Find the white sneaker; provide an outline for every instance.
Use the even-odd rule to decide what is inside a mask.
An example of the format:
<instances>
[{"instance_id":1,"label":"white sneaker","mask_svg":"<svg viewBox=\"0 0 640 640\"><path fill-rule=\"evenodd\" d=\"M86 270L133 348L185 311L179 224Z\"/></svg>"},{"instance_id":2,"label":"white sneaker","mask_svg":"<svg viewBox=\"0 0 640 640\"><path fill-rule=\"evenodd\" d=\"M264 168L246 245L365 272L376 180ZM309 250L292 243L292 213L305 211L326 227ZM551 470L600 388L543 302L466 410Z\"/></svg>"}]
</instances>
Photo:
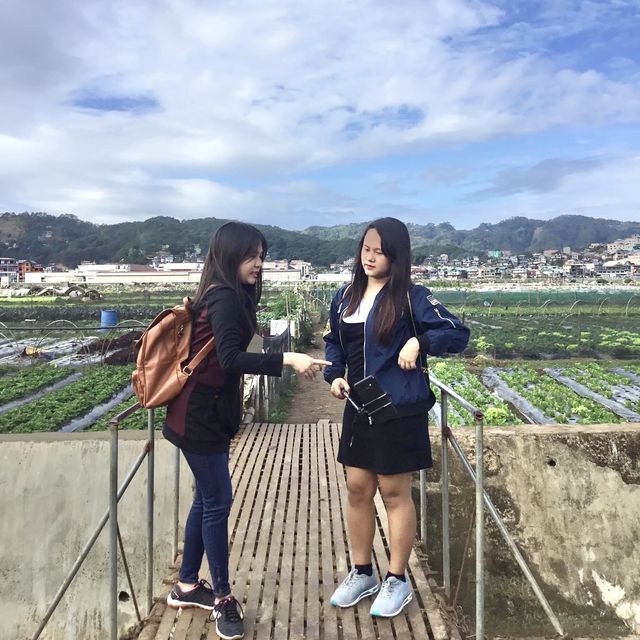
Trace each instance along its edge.
<instances>
[{"instance_id":1,"label":"white sneaker","mask_svg":"<svg viewBox=\"0 0 640 640\"><path fill-rule=\"evenodd\" d=\"M400 613L405 606L412 600L412 590L408 580L404 582L392 576L382 582L379 593L373 603L370 609L371 616L386 617L392 617Z\"/></svg>"},{"instance_id":2,"label":"white sneaker","mask_svg":"<svg viewBox=\"0 0 640 640\"><path fill-rule=\"evenodd\" d=\"M357 569L353 568L334 592L330 600L332 605L340 607L349 607L354 605L362 599L375 593L379 587L378 581L375 575L358 574Z\"/></svg>"}]
</instances>

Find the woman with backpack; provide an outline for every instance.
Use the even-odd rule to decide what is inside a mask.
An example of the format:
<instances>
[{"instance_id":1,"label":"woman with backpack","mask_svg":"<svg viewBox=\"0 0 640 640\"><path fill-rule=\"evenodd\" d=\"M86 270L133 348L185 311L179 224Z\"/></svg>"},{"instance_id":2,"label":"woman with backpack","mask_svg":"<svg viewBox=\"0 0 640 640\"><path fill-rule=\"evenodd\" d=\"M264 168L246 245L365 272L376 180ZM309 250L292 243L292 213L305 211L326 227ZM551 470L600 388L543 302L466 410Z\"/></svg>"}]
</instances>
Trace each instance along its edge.
<instances>
[{"instance_id":1,"label":"woman with backpack","mask_svg":"<svg viewBox=\"0 0 640 640\"><path fill-rule=\"evenodd\" d=\"M262 264L268 247L263 234L253 226L238 222L229 222L219 228L212 238L197 291L192 304L194 320L191 348L192 357L214 336L215 346L193 372L179 396L169 403L163 433L165 438L181 449L195 477L195 496L186 524L183 558L178 581L168 596L167 604L177 607L198 607L212 611L218 635L227 640L242 638L244 634L242 609L231 593L228 565L228 535L227 524L232 498L232 489L228 464L230 440L238 430L241 419L241 375L247 373L280 376L285 365L308 378L314 378L317 370L328 363L300 353L257 354L246 351L256 329L256 307L262 292ZM211 573L212 587L199 578L198 573L205 551Z\"/></svg>"},{"instance_id":2,"label":"woman with backpack","mask_svg":"<svg viewBox=\"0 0 640 640\"><path fill-rule=\"evenodd\" d=\"M346 510L347 527L350 540L352 569L332 595L331 604L347 608L379 591L370 609L370 615L391 617L399 613L412 599L412 590L405 573L416 531L416 514L411 494L411 472L430 467L432 462L427 422L428 411L436 401L423 372L427 354L439 355L464 351L469 338L469 330L437 301L427 288L411 284L411 247L407 226L393 218L381 218L369 224L360 240L351 283L339 290L331 305L328 333L324 336L327 359L333 363L323 371L334 397L351 400L361 409L364 401L358 397L357 383L370 375L392 403L392 411L358 412L349 401L345 406L337 460L346 466L348 496ZM372 566L372 550L375 528L374 496L379 488L387 512L390 537L390 560L387 574L380 585Z\"/></svg>"}]
</instances>

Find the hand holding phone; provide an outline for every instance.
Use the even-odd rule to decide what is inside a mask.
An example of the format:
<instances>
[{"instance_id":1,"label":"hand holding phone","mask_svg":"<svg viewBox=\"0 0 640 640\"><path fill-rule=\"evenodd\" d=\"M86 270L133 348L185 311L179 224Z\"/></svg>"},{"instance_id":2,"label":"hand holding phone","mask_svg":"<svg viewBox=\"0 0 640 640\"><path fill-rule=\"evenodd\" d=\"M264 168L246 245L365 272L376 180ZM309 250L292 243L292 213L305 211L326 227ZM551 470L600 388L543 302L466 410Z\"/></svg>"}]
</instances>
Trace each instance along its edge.
<instances>
[{"instance_id":1,"label":"hand holding phone","mask_svg":"<svg viewBox=\"0 0 640 640\"><path fill-rule=\"evenodd\" d=\"M344 378L336 378L331 385L331 392L334 397L344 400L350 392L350 386Z\"/></svg>"}]
</instances>

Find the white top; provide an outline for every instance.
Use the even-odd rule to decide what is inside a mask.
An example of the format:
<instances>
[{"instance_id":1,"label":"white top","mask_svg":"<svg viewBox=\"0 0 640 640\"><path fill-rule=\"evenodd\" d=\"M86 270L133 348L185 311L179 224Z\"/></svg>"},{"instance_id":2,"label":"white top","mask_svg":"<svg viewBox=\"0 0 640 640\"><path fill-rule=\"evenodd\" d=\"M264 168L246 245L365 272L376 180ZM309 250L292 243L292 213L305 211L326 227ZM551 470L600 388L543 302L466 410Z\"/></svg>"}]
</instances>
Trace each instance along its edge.
<instances>
[{"instance_id":1,"label":"white top","mask_svg":"<svg viewBox=\"0 0 640 640\"><path fill-rule=\"evenodd\" d=\"M364 299L363 297L360 304L356 310L352 315L348 316L343 316L343 321L347 323L364 323L366 320L373 306L375 298Z\"/></svg>"}]
</instances>

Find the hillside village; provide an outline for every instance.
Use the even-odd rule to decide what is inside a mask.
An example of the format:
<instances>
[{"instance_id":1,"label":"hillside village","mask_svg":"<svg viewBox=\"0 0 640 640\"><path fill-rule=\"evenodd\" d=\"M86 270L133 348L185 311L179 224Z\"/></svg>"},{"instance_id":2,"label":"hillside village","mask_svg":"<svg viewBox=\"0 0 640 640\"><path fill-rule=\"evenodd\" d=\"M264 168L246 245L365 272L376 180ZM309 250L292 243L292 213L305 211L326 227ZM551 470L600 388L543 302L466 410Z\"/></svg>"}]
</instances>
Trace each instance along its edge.
<instances>
[{"instance_id":1,"label":"hillside village","mask_svg":"<svg viewBox=\"0 0 640 640\"><path fill-rule=\"evenodd\" d=\"M640 282L640 235L636 234L610 243L594 243L581 252L568 247L548 249L538 253L515 254L507 250L489 250L484 254L461 258L451 258L446 254L427 256L423 262L412 267L415 276L433 280L469 281L486 282L499 280L572 282L589 280L603 282L613 281L627 283ZM178 257L164 250L152 256L148 264L121 263L101 264L84 261L73 270L58 264L41 265L27 258L0 257L0 286L71 284L133 284L198 283L204 260L194 252L191 262L179 261ZM264 279L273 282L295 282L299 281L342 282L349 280L353 264L353 257L343 262L331 264L329 268L317 266L302 260L266 260L264 264Z\"/></svg>"}]
</instances>

